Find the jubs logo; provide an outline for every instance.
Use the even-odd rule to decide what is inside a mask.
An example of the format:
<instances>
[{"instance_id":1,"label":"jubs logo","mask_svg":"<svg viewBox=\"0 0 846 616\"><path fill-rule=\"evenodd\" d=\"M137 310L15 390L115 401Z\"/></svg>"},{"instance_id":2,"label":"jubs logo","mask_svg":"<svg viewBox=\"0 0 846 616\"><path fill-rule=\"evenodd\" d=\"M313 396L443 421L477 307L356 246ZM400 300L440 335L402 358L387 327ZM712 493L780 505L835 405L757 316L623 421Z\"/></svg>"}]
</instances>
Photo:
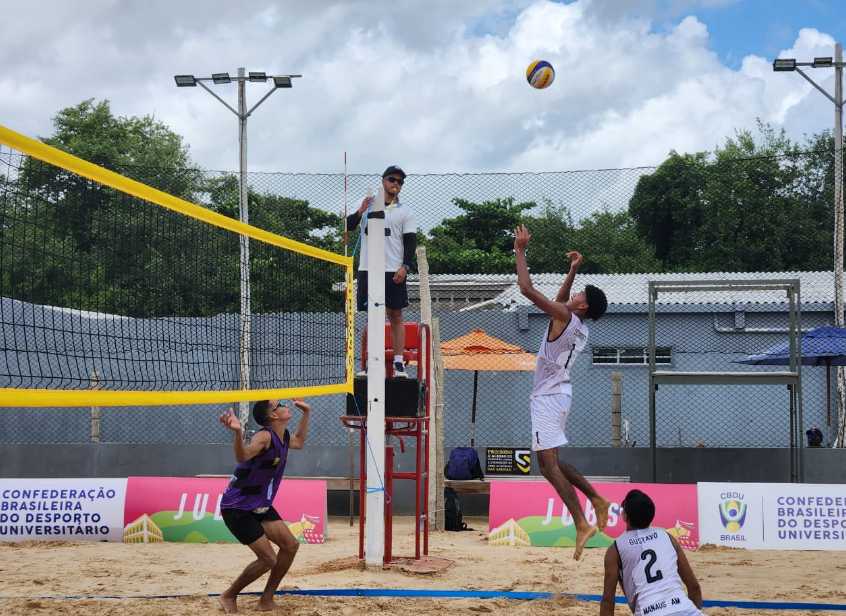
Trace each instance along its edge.
<instances>
[{"instance_id":1,"label":"jubs logo","mask_svg":"<svg viewBox=\"0 0 846 616\"><path fill-rule=\"evenodd\" d=\"M725 493L721 495L722 501L719 506L719 512L722 525L730 534L726 535L721 535L721 539L725 541L745 541L745 536L738 534L745 524L747 513L747 505L743 500L743 493Z\"/></svg>"}]
</instances>

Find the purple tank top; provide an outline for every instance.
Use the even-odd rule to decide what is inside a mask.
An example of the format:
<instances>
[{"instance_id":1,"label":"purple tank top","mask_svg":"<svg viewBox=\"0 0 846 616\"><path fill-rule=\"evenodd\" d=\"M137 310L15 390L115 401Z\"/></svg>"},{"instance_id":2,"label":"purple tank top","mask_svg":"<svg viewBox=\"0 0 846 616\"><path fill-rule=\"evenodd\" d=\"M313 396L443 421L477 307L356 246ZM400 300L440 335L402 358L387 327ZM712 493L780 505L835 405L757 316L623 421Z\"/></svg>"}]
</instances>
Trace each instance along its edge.
<instances>
[{"instance_id":1,"label":"purple tank top","mask_svg":"<svg viewBox=\"0 0 846 616\"><path fill-rule=\"evenodd\" d=\"M237 465L221 501L221 509L237 509L250 511L271 506L279 487L285 469L291 433L286 429L282 440L274 431L263 428L271 434L271 444L267 449L251 459Z\"/></svg>"}]
</instances>

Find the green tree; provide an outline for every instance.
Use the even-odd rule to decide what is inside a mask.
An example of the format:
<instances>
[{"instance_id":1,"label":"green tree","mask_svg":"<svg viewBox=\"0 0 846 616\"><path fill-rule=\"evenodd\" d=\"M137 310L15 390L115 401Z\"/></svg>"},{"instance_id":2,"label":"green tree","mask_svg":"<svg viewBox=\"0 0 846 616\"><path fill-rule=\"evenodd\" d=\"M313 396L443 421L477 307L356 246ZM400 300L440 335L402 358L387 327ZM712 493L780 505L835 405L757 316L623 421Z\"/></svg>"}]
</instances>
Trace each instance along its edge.
<instances>
[{"instance_id":1,"label":"green tree","mask_svg":"<svg viewBox=\"0 0 846 616\"><path fill-rule=\"evenodd\" d=\"M10 199L4 200L4 247L15 246L4 270L4 281L11 296L33 302L138 316L176 313L181 309L201 310L202 300L185 301L193 282L185 278L186 268L175 263L179 257L191 262L196 256L182 240L191 224L184 217L113 190L75 174L32 158L15 159L19 173ZM59 112L54 119L55 132L43 141L107 168L190 198L200 176L192 170L183 139L152 118L123 118L112 115L108 102L87 101Z\"/></svg>"},{"instance_id":2,"label":"green tree","mask_svg":"<svg viewBox=\"0 0 846 616\"><path fill-rule=\"evenodd\" d=\"M70 172L29 158L22 157L10 160L20 174L12 187L4 185L0 207L0 219L3 295L31 302L140 317L165 316L202 316L239 311L239 235L108 188ZM211 209L237 219L239 182L233 175L207 179L193 167L181 137L151 117L114 117L107 102L87 101L59 112L54 119L55 131L45 142L109 169L190 200L210 203ZM341 305L336 283L343 281L343 268L256 241L251 241L255 310L337 310ZM332 250L340 249L340 217L311 207L305 201L249 191L252 224L296 240Z\"/></svg>"},{"instance_id":3,"label":"green tree","mask_svg":"<svg viewBox=\"0 0 846 616\"><path fill-rule=\"evenodd\" d=\"M798 149L783 133L761 125L758 140L748 131L741 131L715 151L714 160L709 164L702 199L707 215L700 226L696 256L688 268L711 271L785 270L799 264L792 257L792 229L794 217L803 216L803 209L793 188L799 168L792 160Z\"/></svg>"},{"instance_id":4,"label":"green tree","mask_svg":"<svg viewBox=\"0 0 846 616\"><path fill-rule=\"evenodd\" d=\"M798 264L795 269L817 270L833 268L834 188L835 184L834 171L834 140L832 132L824 131L808 138L803 149L804 153L797 162L800 168L792 188L798 199L798 203L803 211L792 222L792 230L793 240L791 244L793 256Z\"/></svg>"},{"instance_id":5,"label":"green tree","mask_svg":"<svg viewBox=\"0 0 846 616\"><path fill-rule=\"evenodd\" d=\"M457 198L452 202L464 212L453 218L447 219L431 230L427 244L430 273L507 273L513 271L513 230L523 219L523 213L537 206L534 202L516 203L511 197L476 203Z\"/></svg>"},{"instance_id":6,"label":"green tree","mask_svg":"<svg viewBox=\"0 0 846 616\"><path fill-rule=\"evenodd\" d=\"M701 194L705 185L707 162L704 153L681 155L672 151L667 160L662 163L653 174L641 176L629 205L629 214L635 222L637 231L654 249L655 254L665 270L691 263L697 250L698 232L705 218L705 212Z\"/></svg>"},{"instance_id":7,"label":"green tree","mask_svg":"<svg viewBox=\"0 0 846 616\"><path fill-rule=\"evenodd\" d=\"M46 143L91 162L174 195L189 198L195 189L201 174L191 163L188 148L182 137L152 116L134 117L113 116L108 99L96 102L91 98L77 105L60 110L53 119L54 134L42 140Z\"/></svg>"},{"instance_id":8,"label":"green tree","mask_svg":"<svg viewBox=\"0 0 846 616\"><path fill-rule=\"evenodd\" d=\"M831 259L832 231L831 188L833 184L830 160L830 145L825 134L814 136L802 147L790 140L784 132L760 123L756 133L741 130L710 156L703 153L682 156L674 153L652 174L642 177L628 206L637 231L654 249L664 268L676 271L743 271L816 270L827 267Z\"/></svg>"},{"instance_id":9,"label":"green tree","mask_svg":"<svg viewBox=\"0 0 846 616\"><path fill-rule=\"evenodd\" d=\"M343 298L338 284L344 280L344 272L341 266L256 240L250 240L251 304L253 312L338 311L343 309ZM290 239L335 252L342 252L342 221L339 215L311 207L307 201L266 193L261 193L248 189L248 200L250 224ZM239 185L237 176L225 175L208 181L204 189L210 196L210 208L232 218L238 218L239 204ZM217 257L235 265L234 275L230 280L239 288L238 267L240 251L237 237L221 230L234 238Z\"/></svg>"},{"instance_id":10,"label":"green tree","mask_svg":"<svg viewBox=\"0 0 846 616\"><path fill-rule=\"evenodd\" d=\"M656 257L652 247L638 234L635 223L627 211L612 212L608 211L594 212L589 218L582 220L574 235L572 246L584 254L585 260L582 271L586 273L652 273L662 271L662 264ZM554 271L566 271L565 266Z\"/></svg>"},{"instance_id":11,"label":"green tree","mask_svg":"<svg viewBox=\"0 0 846 616\"><path fill-rule=\"evenodd\" d=\"M525 216L524 221L533 236L527 255L527 262L531 271L539 273L554 273L565 272L569 267L569 260L566 256L566 252L573 249L576 233L576 229L569 211L564 207L558 207L546 201L540 216ZM514 268L512 259L511 270Z\"/></svg>"},{"instance_id":12,"label":"green tree","mask_svg":"<svg viewBox=\"0 0 846 616\"><path fill-rule=\"evenodd\" d=\"M580 250L587 256L583 271L593 273L613 273L661 271L661 264L655 257L651 246L638 233L634 222L627 212L598 212L576 224L567 208L546 202L538 215L528 213L537 207L533 202L516 204L512 198L502 198L478 204L458 200L454 201L465 213L445 221L431 231L431 237L425 240L429 256L430 270L435 273L514 273L513 230L518 224L526 224L533 235L527 257L529 266L533 272L559 273L569 268L568 250Z\"/></svg>"}]
</instances>

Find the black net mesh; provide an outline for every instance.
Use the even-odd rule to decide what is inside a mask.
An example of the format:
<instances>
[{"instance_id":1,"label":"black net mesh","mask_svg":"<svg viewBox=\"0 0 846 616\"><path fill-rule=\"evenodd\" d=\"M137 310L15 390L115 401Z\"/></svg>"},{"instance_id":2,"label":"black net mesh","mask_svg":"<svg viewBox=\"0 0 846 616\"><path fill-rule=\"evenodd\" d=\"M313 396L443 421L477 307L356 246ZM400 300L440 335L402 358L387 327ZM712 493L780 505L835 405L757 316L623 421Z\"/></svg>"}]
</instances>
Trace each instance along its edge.
<instances>
[{"instance_id":1,"label":"black net mesh","mask_svg":"<svg viewBox=\"0 0 846 616\"><path fill-rule=\"evenodd\" d=\"M433 306L444 342L477 330L535 354L548 318L519 298L511 249L515 224L525 222L534 234L527 258L536 288L553 297L568 267L567 249L581 250L586 258L573 290L590 283L605 289L611 303L607 315L590 326L589 344L573 367L574 396L566 433L573 447L612 446L612 384L615 373L621 378L621 444L639 447L649 446L647 283L653 279L783 277L801 279L803 331L833 323L833 165L829 150L747 158L673 156L660 167L549 173L409 174L400 197L414 211L429 259ZM138 380L134 388L145 389L144 378L184 380L186 388L238 386L238 237L184 220L148 204L66 179L20 181L39 167L4 151L0 192L3 319L13 305L24 318L47 314L50 325L24 330L3 324L4 365L20 362L9 349L43 348L60 329L117 358L120 371L98 367L98 379ZM252 384L321 381L343 377L342 269L251 241L253 320ZM785 340L789 313L782 299L757 302L738 296L687 298L670 305L658 317L658 346L662 369L692 371L773 370L736 364L736 360ZM658 393L658 444L662 447L788 447L788 392L779 386L662 386ZM249 173L250 223L284 236L342 253L342 220L380 180L374 175ZM472 370L447 369L445 376L445 447L469 445L474 394L476 402L475 442L481 446L527 446L530 436L531 371L480 370L475 389ZM230 437L215 421L227 404L99 409L102 442L228 442ZM232 174L188 169L178 173L131 167L120 172L234 218L238 212L238 181ZM53 410L9 408L0 413L0 438L8 442L90 442L92 409L62 409L62 423L32 432ZM817 424L830 444L837 430L836 368L803 367L804 430ZM346 407L342 396L314 397L309 442L323 448L346 448L349 436L337 420ZM33 355L34 366L14 372L19 387L36 387L35 378L81 389L93 386L89 366L65 348L63 364L73 383L51 368L39 373L37 360L59 362L46 353ZM132 371L142 357L122 356L113 349L131 322L144 350L167 339L177 361L140 374ZM90 190L104 210L69 207L61 213L63 234L47 233L46 222L71 195ZM83 310L109 316L99 338L89 332ZM406 321L418 320L418 280L411 276ZM365 319L362 312L356 318L356 355ZM184 340L191 335L197 343L186 355ZM121 284L108 285L114 264ZM357 232L349 237L350 253L356 250ZM75 289L67 302L59 301L67 288ZM89 238L111 239L101 246Z\"/></svg>"},{"instance_id":2,"label":"black net mesh","mask_svg":"<svg viewBox=\"0 0 846 616\"><path fill-rule=\"evenodd\" d=\"M346 332L344 266L257 240L250 241L250 319L245 322L239 313L241 306L239 235L232 232L111 189L38 160L4 149L0 155L0 320L0 384L8 388L207 391L241 389L241 346L248 321L251 371L247 389L276 389L343 383L346 377L345 354Z\"/></svg>"}]
</instances>

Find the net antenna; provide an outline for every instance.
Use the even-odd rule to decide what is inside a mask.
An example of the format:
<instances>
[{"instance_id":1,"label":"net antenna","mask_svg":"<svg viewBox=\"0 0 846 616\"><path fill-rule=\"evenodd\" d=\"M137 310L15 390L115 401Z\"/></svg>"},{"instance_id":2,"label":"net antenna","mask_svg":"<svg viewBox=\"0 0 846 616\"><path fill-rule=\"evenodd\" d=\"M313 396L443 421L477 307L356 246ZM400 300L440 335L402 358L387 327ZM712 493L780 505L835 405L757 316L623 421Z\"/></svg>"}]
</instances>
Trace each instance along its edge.
<instances>
[{"instance_id":1,"label":"net antenna","mask_svg":"<svg viewBox=\"0 0 846 616\"><path fill-rule=\"evenodd\" d=\"M799 279L757 279L753 280L696 280L648 281L649 308L648 358L649 368L649 423L652 477L653 482L657 482L657 440L656 393L660 385L786 385L789 391L790 480L796 483L804 480L802 438L803 414L801 373L801 308ZM728 292L735 294L747 292L777 292L786 294L788 306L789 365L786 371L726 371L722 372L659 370L656 363L656 338L657 304L662 294L715 293Z\"/></svg>"}]
</instances>

